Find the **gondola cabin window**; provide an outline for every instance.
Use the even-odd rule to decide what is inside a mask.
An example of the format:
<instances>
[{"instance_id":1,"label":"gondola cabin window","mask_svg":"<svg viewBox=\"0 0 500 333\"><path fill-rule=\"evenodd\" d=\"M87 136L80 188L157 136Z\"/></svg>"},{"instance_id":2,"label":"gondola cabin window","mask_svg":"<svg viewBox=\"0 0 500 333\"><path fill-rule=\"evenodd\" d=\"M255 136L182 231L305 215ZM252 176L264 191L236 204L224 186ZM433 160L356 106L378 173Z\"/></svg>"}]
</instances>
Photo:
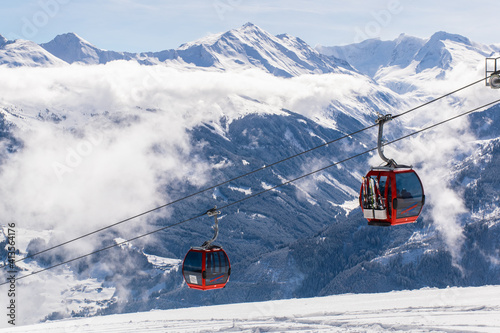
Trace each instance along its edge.
<instances>
[{"instance_id":1,"label":"gondola cabin window","mask_svg":"<svg viewBox=\"0 0 500 333\"><path fill-rule=\"evenodd\" d=\"M395 174L397 194L397 219L418 216L422 207L423 199L422 187L417 175L411 172L399 173Z\"/></svg>"}]
</instances>

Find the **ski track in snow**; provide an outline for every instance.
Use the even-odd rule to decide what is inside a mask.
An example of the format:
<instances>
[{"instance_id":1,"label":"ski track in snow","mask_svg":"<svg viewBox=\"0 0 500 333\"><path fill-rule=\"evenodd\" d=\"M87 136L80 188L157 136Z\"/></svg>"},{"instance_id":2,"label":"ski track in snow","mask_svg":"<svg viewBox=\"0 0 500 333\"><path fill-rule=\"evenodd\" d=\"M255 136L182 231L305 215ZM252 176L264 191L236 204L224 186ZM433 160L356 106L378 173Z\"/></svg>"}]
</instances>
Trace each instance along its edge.
<instances>
[{"instance_id":1,"label":"ski track in snow","mask_svg":"<svg viewBox=\"0 0 500 333\"><path fill-rule=\"evenodd\" d=\"M52 333L69 332L389 332L500 332L500 286L436 289L426 288L421 290L392 292L380 294L351 294L312 298L236 304L169 310L156 310L148 312L64 320L0 330L0 332L48 332Z\"/></svg>"}]
</instances>

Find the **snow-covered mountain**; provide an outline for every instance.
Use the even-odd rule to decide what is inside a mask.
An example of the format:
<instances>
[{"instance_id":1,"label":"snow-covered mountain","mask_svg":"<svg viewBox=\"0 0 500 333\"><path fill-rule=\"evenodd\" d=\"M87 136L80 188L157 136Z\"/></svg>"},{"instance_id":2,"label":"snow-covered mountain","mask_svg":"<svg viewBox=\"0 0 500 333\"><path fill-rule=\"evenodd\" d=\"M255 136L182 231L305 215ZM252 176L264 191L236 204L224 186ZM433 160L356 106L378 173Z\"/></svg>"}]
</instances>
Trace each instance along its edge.
<instances>
[{"instance_id":1,"label":"snow-covered mountain","mask_svg":"<svg viewBox=\"0 0 500 333\"><path fill-rule=\"evenodd\" d=\"M415 56L425 43L425 40L418 38L401 34L396 40L390 41L383 41L379 39L370 39L359 43L342 46L316 46L316 50L323 54L345 60L361 72L374 77L379 69L396 65L405 68L414 60Z\"/></svg>"},{"instance_id":2,"label":"snow-covered mountain","mask_svg":"<svg viewBox=\"0 0 500 333\"><path fill-rule=\"evenodd\" d=\"M68 33L55 37L52 41L39 45L43 48L55 56L70 64L77 62L88 64L103 64L113 60L128 60L133 59L133 55L129 56L125 53L121 53L112 51L107 51L99 49L90 43L74 33Z\"/></svg>"},{"instance_id":3,"label":"snow-covered mountain","mask_svg":"<svg viewBox=\"0 0 500 333\"><path fill-rule=\"evenodd\" d=\"M427 40L402 35L395 41L368 40L356 46L335 47L330 55L318 53L300 39L287 35L273 36L251 23L240 28L202 38L173 50L135 54L101 50L74 34L61 35L41 47L28 41L7 41L0 37L0 50L11 44L28 45L25 56L43 51L58 62L25 60L25 65L42 67L17 69L8 64L1 67L0 131L0 213L18 223L19 257L38 251L240 175L372 125L378 114L398 114L484 75L484 56L498 49L481 46L463 37L439 32ZM386 148L388 155L415 165L425 184L427 201L421 219L415 224L389 228L368 227L357 206L360 177L373 165L381 162L369 153L223 210L218 240L228 253L234 270L226 289L204 294L185 288L178 264L190 247L199 245L212 235L212 219L202 218L170 227L215 206L222 207L376 146L376 129L364 132L217 188L159 211L19 264L20 274L27 274L75 257L160 228L165 230L19 281L21 290L45 290L45 294L23 293L18 297L30 316L23 323L64 318L205 305L327 295L348 292L377 292L416 288L500 284L499 216L495 172L498 162L498 106L478 112L465 121L428 132ZM438 112L411 113L386 125L386 138L392 139L497 98L496 91L478 85L475 89L441 101ZM0 235L0 258L7 259L7 230Z\"/></svg>"},{"instance_id":4,"label":"snow-covered mountain","mask_svg":"<svg viewBox=\"0 0 500 333\"><path fill-rule=\"evenodd\" d=\"M478 58L494 55L500 51L499 45L484 45L473 42L463 36L442 32L437 32L427 40L402 34L394 41L382 41L378 39L366 40L360 43L343 46L318 46L314 49L300 39L286 34L274 36L250 22L240 28L217 34L210 35L195 41L183 44L179 48L155 52L130 53L104 50L98 48L74 33L68 33L58 36L51 41L39 45L55 57L49 56L33 43L20 40L7 43L4 37L0 37L0 45L5 48L6 44L18 44L10 47L8 52L0 55L0 63L12 66L27 65L43 66L60 65L62 60L67 63L102 64L117 60L131 60L148 65L170 62L228 70L257 67L278 76L289 77L304 74L343 72L354 69L382 82L388 76L398 76L421 73L430 69L438 70L436 76L442 75L444 70L449 69L454 61L476 63ZM17 61L11 57L15 51L16 57L22 57L24 61ZM31 63L25 61L30 57L34 59Z\"/></svg>"},{"instance_id":5,"label":"snow-covered mountain","mask_svg":"<svg viewBox=\"0 0 500 333\"><path fill-rule=\"evenodd\" d=\"M67 65L67 63L48 52L37 44L31 41L21 40L10 41L0 35L0 66L3 65L9 67L26 67L49 66L58 66Z\"/></svg>"},{"instance_id":6,"label":"snow-covered mountain","mask_svg":"<svg viewBox=\"0 0 500 333\"><path fill-rule=\"evenodd\" d=\"M183 44L177 49L173 49L156 52L135 53L110 51L99 49L74 33L69 33L57 36L52 41L39 45L54 56L67 63L102 64L117 60L132 60L147 65L152 65L167 62L173 62L200 67L208 67L228 71L237 69L258 68L277 76L290 77L305 74L314 74L340 72L346 73L353 69L346 61L320 54L301 39L285 34L274 36L250 22L240 28L217 34L207 36L196 41ZM39 65L51 66L50 62L38 62Z\"/></svg>"},{"instance_id":7,"label":"snow-covered mountain","mask_svg":"<svg viewBox=\"0 0 500 333\"><path fill-rule=\"evenodd\" d=\"M359 43L342 46L335 46L331 47L321 46L315 48L321 53L342 59L346 61L359 71L373 78L379 83L401 93L423 88L428 81L434 79L443 79L447 71L459 66L462 71L467 69L475 71L478 65L484 66L484 58L500 56L500 49L497 44L491 45L485 45L473 42L462 36L441 31L434 34L428 39L423 39L402 34L396 39L392 41L382 41L378 39L370 39ZM422 81L423 85L418 85L418 81Z\"/></svg>"},{"instance_id":8,"label":"snow-covered mountain","mask_svg":"<svg viewBox=\"0 0 500 333\"><path fill-rule=\"evenodd\" d=\"M231 30L225 33L212 35L199 40L181 45L177 50L178 54L185 62L195 64L201 67L214 67L227 70L244 67L258 67L278 76L289 77L304 74L342 72L341 67L351 69L348 63L338 59L325 57L320 54L300 39L286 34L274 36L251 23L247 23L239 29Z\"/></svg>"},{"instance_id":9,"label":"snow-covered mountain","mask_svg":"<svg viewBox=\"0 0 500 333\"><path fill-rule=\"evenodd\" d=\"M158 52L154 52L136 53L111 51L100 49L93 45L89 42L74 33L68 33L56 36L52 41L39 45L53 55L70 64L74 63L89 64L105 64L111 61L121 60L136 61L142 64L149 65L157 64L164 61L174 59L176 55L174 50L169 50Z\"/></svg>"},{"instance_id":10,"label":"snow-covered mountain","mask_svg":"<svg viewBox=\"0 0 500 333\"><path fill-rule=\"evenodd\" d=\"M348 62L361 72L366 74L372 77L376 77L379 69L397 66L403 69L416 61L415 69L416 73L436 67L444 70L449 69L454 59L453 52L459 58L458 48L471 54L477 53L483 58L491 56L500 51L499 45L484 45L472 42L467 38L462 36L441 31L434 34L428 39L424 39L403 34L393 41L383 41L379 39L370 39L359 43L342 46L317 46L316 50L323 54L337 57ZM472 62L476 59L468 59Z\"/></svg>"}]
</instances>

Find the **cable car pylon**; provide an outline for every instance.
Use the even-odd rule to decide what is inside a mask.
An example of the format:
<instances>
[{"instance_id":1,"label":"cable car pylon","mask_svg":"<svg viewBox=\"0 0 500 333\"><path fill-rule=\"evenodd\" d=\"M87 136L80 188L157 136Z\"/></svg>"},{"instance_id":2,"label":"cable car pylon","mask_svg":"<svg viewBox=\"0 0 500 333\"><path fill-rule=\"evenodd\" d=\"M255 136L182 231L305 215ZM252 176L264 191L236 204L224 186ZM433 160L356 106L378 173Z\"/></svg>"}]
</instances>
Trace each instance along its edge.
<instances>
[{"instance_id":1,"label":"cable car pylon","mask_svg":"<svg viewBox=\"0 0 500 333\"><path fill-rule=\"evenodd\" d=\"M375 121L379 126L377 145L377 150L380 157L387 165L372 168L362 180L359 200L364 216L368 221L368 225L383 226L390 226L399 224L412 223L416 221L421 211L425 201L425 197L423 187L419 177L411 166L397 164L395 160L387 158L383 152L383 127L385 123L393 119L392 114L380 115Z\"/></svg>"},{"instance_id":2,"label":"cable car pylon","mask_svg":"<svg viewBox=\"0 0 500 333\"><path fill-rule=\"evenodd\" d=\"M486 86L488 86L492 88L493 89L500 89L500 57L495 57L497 58L486 58L485 67L485 78Z\"/></svg>"}]
</instances>

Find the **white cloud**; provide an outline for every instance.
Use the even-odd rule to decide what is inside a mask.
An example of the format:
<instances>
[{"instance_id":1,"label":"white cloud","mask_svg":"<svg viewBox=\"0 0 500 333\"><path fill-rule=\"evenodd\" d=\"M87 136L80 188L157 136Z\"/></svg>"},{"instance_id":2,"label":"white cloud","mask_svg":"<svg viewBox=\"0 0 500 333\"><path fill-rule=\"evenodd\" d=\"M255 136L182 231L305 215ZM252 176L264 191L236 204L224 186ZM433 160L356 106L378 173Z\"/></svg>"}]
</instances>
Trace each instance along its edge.
<instances>
[{"instance_id":1,"label":"white cloud","mask_svg":"<svg viewBox=\"0 0 500 333\"><path fill-rule=\"evenodd\" d=\"M0 168L1 195L0 212L18 222L20 226L36 230L55 229L60 231L59 240L70 238L116 222L172 200L162 189L169 183L189 181L198 187L210 181L210 165L197 157L196 151L187 130L204 123L213 123L219 134L224 135L225 128L218 123L223 115L230 122L249 113L286 114L280 109L285 108L334 126L331 116L323 111L335 99L342 99L354 112L358 95L375 93L375 89L368 79L346 75L307 75L291 79L278 78L258 70L227 73L208 71L191 71L162 66L146 67L131 62L117 61L105 65L87 66L73 65L60 68L0 68L0 91L4 92L0 106L14 108L25 120L8 116L20 126L15 134L22 139L24 146L18 153L10 155ZM118 227L125 239L128 227ZM126 224L146 226L141 220ZM49 120L55 117L60 119L57 124ZM380 108L387 107L380 101ZM158 214L169 214L166 210Z\"/></svg>"},{"instance_id":2,"label":"white cloud","mask_svg":"<svg viewBox=\"0 0 500 333\"><path fill-rule=\"evenodd\" d=\"M360 108L359 97L367 97L381 110L396 114L406 105L418 102L419 98L411 97L405 102L388 90L384 91L400 104L397 111L375 96L381 88L365 77L353 75L305 75L289 79L278 78L258 70L225 73L211 70L188 70L162 66L147 67L130 62L116 61L106 65L86 66L73 65L62 68L0 68L0 90L3 94L0 107L15 108L26 120L10 117L20 127L16 134L24 141L24 148L3 163L0 170L1 193L0 212L27 228L42 230L54 228L60 232L56 240L64 240L108 225L175 199L163 190L167 184L189 182L198 186L211 183L209 162L197 156L197 146L192 142L187 130L204 123L213 123L219 135L225 135L225 127L218 122L224 115L229 122L250 113L283 114L282 108L297 112L325 126L336 127L332 111L325 111L334 102L337 109L367 123L376 116L373 108ZM454 255L458 256L462 238L457 216L465 209L459 196L448 185L448 167L440 161L451 159L458 152L467 152L467 121L459 120L418 137L400 143L397 148L387 146L387 155L402 163L422 163L419 171L429 197L426 207ZM402 119L405 133L416 127L424 126L457 113L456 109L443 103L433 105L432 110ZM123 238L137 232L132 226L139 226L140 231L150 230L145 218L128 224L130 228L119 228ZM61 118L59 123L43 122L33 118L50 118L52 113ZM88 240L78 251L85 251L97 245ZM397 126L398 122L387 124L386 133L391 133L392 126ZM304 181L301 186L307 187L315 182ZM169 216L167 210L157 213ZM374 158L374 164L379 164L378 158ZM436 89L431 83L429 89Z\"/></svg>"}]
</instances>

